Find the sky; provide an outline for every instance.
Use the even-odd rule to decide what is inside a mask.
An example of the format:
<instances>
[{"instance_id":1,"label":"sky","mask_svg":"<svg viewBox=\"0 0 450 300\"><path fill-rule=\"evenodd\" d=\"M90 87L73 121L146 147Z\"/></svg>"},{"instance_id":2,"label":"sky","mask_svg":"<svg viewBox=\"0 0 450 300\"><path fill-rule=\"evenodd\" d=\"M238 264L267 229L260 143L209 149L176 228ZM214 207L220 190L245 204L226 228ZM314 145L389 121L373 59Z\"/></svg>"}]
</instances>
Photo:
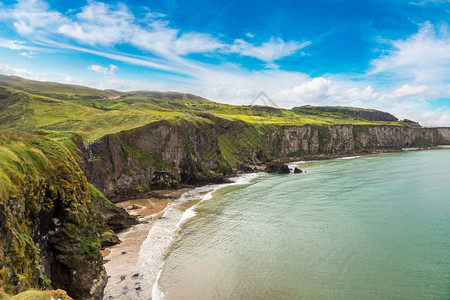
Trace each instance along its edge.
<instances>
[{"instance_id":1,"label":"sky","mask_svg":"<svg viewBox=\"0 0 450 300\"><path fill-rule=\"evenodd\" d=\"M400 119L408 118L429 126L450 126L450 0L299 0L295 1L279 0L240 0L214 1L202 0L98 1L36 0L0 1L0 74L15 75L31 79L83 85L101 89L177 91L192 93L214 101L232 104L249 105L262 90L280 107L287 108L304 105L333 105L372 108L391 112Z\"/></svg>"}]
</instances>

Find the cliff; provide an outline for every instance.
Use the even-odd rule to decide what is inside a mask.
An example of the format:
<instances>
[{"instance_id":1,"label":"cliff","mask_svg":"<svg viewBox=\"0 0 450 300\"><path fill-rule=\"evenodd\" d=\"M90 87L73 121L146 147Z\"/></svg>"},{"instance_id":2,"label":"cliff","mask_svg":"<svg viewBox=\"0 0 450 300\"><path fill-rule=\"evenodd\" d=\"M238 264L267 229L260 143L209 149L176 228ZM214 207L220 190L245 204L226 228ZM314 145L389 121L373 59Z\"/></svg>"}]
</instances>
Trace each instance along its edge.
<instances>
[{"instance_id":1,"label":"cliff","mask_svg":"<svg viewBox=\"0 0 450 300\"><path fill-rule=\"evenodd\" d=\"M279 158L301 158L308 155L358 153L383 149L394 150L409 147L426 147L442 144L450 144L450 128L417 128L404 126L374 125L290 126L256 125L209 116L211 122L182 122L175 124L163 121L157 122L132 130L105 136L91 145L95 159L90 159L84 154L87 168L86 172L88 180L108 196L115 200L147 192L154 188L169 188L184 184L193 184L224 181L223 176L241 170L252 170L248 165L255 165Z\"/></svg>"},{"instance_id":2,"label":"cliff","mask_svg":"<svg viewBox=\"0 0 450 300\"><path fill-rule=\"evenodd\" d=\"M101 299L107 279L100 252L101 243L110 241L115 235L107 225L111 215L118 216L123 212L107 201L87 180L79 165L80 159L74 152L76 148L70 139L62 141L39 134L30 134L11 131L0 131L0 285L6 293L14 294L31 288L44 289L51 287L63 289L76 299Z\"/></svg>"},{"instance_id":3,"label":"cliff","mask_svg":"<svg viewBox=\"0 0 450 300\"><path fill-rule=\"evenodd\" d=\"M93 154L92 159L84 148L85 168L87 179L112 200L116 200L147 192L155 188L175 188L182 184L198 184L214 182L218 183L228 181L222 175L229 173L230 169L222 155L219 147L217 138L218 124L211 122L186 122L182 120L177 125L166 121L155 122L136 129L105 136L89 146Z\"/></svg>"}]
</instances>

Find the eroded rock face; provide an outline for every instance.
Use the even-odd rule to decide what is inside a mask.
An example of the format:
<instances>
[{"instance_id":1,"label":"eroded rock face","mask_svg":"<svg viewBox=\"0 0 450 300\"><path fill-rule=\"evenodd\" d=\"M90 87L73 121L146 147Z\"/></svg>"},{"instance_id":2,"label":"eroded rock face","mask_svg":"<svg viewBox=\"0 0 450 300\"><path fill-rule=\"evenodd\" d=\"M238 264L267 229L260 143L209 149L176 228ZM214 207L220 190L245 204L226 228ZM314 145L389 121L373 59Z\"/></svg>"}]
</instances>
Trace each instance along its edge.
<instances>
[{"instance_id":1,"label":"eroded rock face","mask_svg":"<svg viewBox=\"0 0 450 300\"><path fill-rule=\"evenodd\" d=\"M180 183L195 184L214 182L218 183L228 181L222 176L230 167L225 163L221 154L216 133L218 129L215 125L186 123L177 125L170 124L166 120L149 124L141 128L106 136L95 142L92 146L92 150L96 159L91 160L84 154L86 162L85 167L88 180L92 183L108 197L114 200L118 200L147 192L152 188L166 188L177 187Z\"/></svg>"},{"instance_id":2,"label":"eroded rock face","mask_svg":"<svg viewBox=\"0 0 450 300\"><path fill-rule=\"evenodd\" d=\"M450 128L416 128L396 126L340 125L325 127L307 125L302 127L292 127L274 131L269 137L273 144L280 140L281 148L281 157L303 156L311 154L324 154L347 153L383 149L398 149L406 147L422 147L450 143Z\"/></svg>"},{"instance_id":3,"label":"eroded rock face","mask_svg":"<svg viewBox=\"0 0 450 300\"><path fill-rule=\"evenodd\" d=\"M1 216L2 216L0 234L0 275L1 285L8 293L16 293L31 288L51 287L64 289L73 297L77 299L102 299L103 291L107 281L107 277L99 250L98 228L105 226L92 209L92 204L89 196L86 178L77 166L73 166L75 171L70 173L63 171L55 173L55 177L51 181L30 182L23 185L17 194L10 195L8 199L2 199Z\"/></svg>"}]
</instances>

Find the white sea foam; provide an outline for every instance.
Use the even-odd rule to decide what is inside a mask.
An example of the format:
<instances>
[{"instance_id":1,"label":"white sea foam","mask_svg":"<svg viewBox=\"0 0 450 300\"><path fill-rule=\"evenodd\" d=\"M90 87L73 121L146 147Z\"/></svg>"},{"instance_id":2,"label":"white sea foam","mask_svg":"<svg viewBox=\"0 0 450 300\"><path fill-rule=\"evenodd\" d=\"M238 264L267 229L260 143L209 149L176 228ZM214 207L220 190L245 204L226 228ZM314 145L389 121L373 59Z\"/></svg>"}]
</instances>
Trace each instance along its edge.
<instances>
[{"instance_id":1,"label":"white sea foam","mask_svg":"<svg viewBox=\"0 0 450 300\"><path fill-rule=\"evenodd\" d=\"M191 219L197 215L194 209L195 206L193 206L185 211L182 216L180 220L177 225L178 228L182 228L181 227L187 220Z\"/></svg>"},{"instance_id":2,"label":"white sea foam","mask_svg":"<svg viewBox=\"0 0 450 300\"><path fill-rule=\"evenodd\" d=\"M231 178L232 183L225 184L209 185L196 188L183 194L179 199L175 201L169 206L165 210L162 218L156 221L142 245L139 253L138 266L144 282L140 296L144 299L164 299L164 295L161 290L158 282L162 271L166 254L176 237L183 224L197 215L195 209L201 202L211 200L215 191L228 186L249 184L252 180L260 176L262 173L253 173ZM183 212L180 206L190 201L200 201L190 208Z\"/></svg>"},{"instance_id":3,"label":"white sea foam","mask_svg":"<svg viewBox=\"0 0 450 300\"><path fill-rule=\"evenodd\" d=\"M207 201L213 198L214 192L225 187L235 185L242 185L250 183L254 179L262 175L260 173L252 173L248 174L244 174L244 175L231 178L232 183L224 184L209 185L205 186L199 187L191 191L184 193L177 202L186 203L187 201L198 200L200 199L199 203L196 204L184 212L181 219L177 225L178 229L179 228L190 219L197 215L195 211L196 207L203 201Z\"/></svg>"},{"instance_id":4,"label":"white sea foam","mask_svg":"<svg viewBox=\"0 0 450 300\"><path fill-rule=\"evenodd\" d=\"M339 159L345 160L352 159L353 159L361 157L362 156L348 156L350 157L346 157L336 158Z\"/></svg>"},{"instance_id":5,"label":"white sea foam","mask_svg":"<svg viewBox=\"0 0 450 300\"><path fill-rule=\"evenodd\" d=\"M159 278L161 277L162 269L164 265L164 261L158 274L154 286L153 284L152 293L152 300L160 300L164 299L164 294L162 291L158 282L159 282Z\"/></svg>"}]
</instances>

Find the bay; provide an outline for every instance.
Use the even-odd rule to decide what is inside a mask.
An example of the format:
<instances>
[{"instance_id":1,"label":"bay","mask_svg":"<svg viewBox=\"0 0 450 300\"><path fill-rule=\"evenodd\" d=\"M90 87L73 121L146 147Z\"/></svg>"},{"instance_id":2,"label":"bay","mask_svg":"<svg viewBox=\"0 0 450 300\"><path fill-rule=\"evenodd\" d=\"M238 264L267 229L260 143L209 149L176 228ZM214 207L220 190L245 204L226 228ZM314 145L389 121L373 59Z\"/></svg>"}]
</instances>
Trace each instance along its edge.
<instances>
[{"instance_id":1,"label":"bay","mask_svg":"<svg viewBox=\"0 0 450 300\"><path fill-rule=\"evenodd\" d=\"M165 262L156 286L159 294L165 299L450 299L450 150L433 150L396 153L297 164L307 173L282 175L262 175L245 186L229 186L214 192L211 199L199 203L195 208L195 216L183 225L176 240L165 257Z\"/></svg>"}]
</instances>

